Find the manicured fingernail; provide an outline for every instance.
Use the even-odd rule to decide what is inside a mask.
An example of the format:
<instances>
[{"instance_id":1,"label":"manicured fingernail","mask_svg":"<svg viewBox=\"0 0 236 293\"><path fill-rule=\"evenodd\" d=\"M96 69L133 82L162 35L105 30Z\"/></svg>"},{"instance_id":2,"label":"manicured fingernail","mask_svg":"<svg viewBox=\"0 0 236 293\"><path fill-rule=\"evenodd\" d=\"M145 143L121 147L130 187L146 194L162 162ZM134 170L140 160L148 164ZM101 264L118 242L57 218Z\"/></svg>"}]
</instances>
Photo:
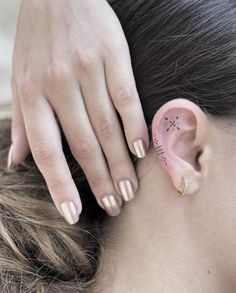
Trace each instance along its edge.
<instances>
[{"instance_id":1,"label":"manicured fingernail","mask_svg":"<svg viewBox=\"0 0 236 293\"><path fill-rule=\"evenodd\" d=\"M13 163L13 157L12 159L13 155L13 144L12 144L9 151L8 155L7 166L8 169L12 167Z\"/></svg>"},{"instance_id":2,"label":"manicured fingernail","mask_svg":"<svg viewBox=\"0 0 236 293\"><path fill-rule=\"evenodd\" d=\"M60 207L61 207L61 211L63 215L63 216L68 223L72 225L78 222L79 218L79 215L73 202L65 202L63 203L62 203Z\"/></svg>"},{"instance_id":3,"label":"manicured fingernail","mask_svg":"<svg viewBox=\"0 0 236 293\"><path fill-rule=\"evenodd\" d=\"M144 143L142 139L138 139L134 141L133 144L136 154L138 158L144 158L146 155L146 151Z\"/></svg>"},{"instance_id":4,"label":"manicured fingernail","mask_svg":"<svg viewBox=\"0 0 236 293\"><path fill-rule=\"evenodd\" d=\"M104 207L107 212L110 216L115 216L119 215L121 210L120 209L119 205L117 201L113 195L108 195L106 196L105 196L102 200Z\"/></svg>"},{"instance_id":5,"label":"manicured fingernail","mask_svg":"<svg viewBox=\"0 0 236 293\"><path fill-rule=\"evenodd\" d=\"M131 201L135 196L135 194L133 186L130 180L123 180L119 182L119 185L120 191L125 202L126 201Z\"/></svg>"}]
</instances>

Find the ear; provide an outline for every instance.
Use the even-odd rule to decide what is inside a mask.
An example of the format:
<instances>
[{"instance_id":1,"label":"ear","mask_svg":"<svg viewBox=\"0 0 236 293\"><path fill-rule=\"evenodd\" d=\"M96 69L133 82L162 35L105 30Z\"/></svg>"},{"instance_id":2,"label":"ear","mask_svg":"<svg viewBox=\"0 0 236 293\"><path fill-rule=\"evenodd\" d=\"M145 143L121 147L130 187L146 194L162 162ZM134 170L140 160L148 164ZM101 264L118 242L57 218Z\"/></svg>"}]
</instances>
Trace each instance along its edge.
<instances>
[{"instance_id":1,"label":"ear","mask_svg":"<svg viewBox=\"0 0 236 293\"><path fill-rule=\"evenodd\" d=\"M188 180L188 187L186 194L190 195L196 192L200 189L202 180L207 174L209 157L211 153L208 143L208 139L210 123L204 112L195 104L185 99L176 99L167 103L158 110L153 119L152 126L152 135L156 157L157 157L160 163L171 179L175 188L180 192L184 190L183 179L186 176Z\"/></svg>"}]
</instances>

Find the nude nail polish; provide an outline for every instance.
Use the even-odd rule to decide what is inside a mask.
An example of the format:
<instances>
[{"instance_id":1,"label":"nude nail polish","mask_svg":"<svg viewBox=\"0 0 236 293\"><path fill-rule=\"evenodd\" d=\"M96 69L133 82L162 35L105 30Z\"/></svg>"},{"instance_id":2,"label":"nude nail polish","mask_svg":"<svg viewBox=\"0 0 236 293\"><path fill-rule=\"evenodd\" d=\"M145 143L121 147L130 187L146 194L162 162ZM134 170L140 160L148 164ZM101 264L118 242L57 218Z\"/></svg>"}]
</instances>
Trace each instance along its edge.
<instances>
[{"instance_id":1,"label":"nude nail polish","mask_svg":"<svg viewBox=\"0 0 236 293\"><path fill-rule=\"evenodd\" d=\"M13 158L12 160L13 154L13 144L12 144L9 151L8 155L7 166L8 169L12 167L13 163Z\"/></svg>"},{"instance_id":2,"label":"nude nail polish","mask_svg":"<svg viewBox=\"0 0 236 293\"><path fill-rule=\"evenodd\" d=\"M105 196L102 200L104 208L109 215L111 216L115 216L119 215L121 210L119 205L116 199L113 195L109 195Z\"/></svg>"},{"instance_id":3,"label":"nude nail polish","mask_svg":"<svg viewBox=\"0 0 236 293\"><path fill-rule=\"evenodd\" d=\"M63 216L68 223L72 225L78 222L79 218L79 215L73 202L64 202L59 206L61 207L61 211L63 215Z\"/></svg>"},{"instance_id":4,"label":"nude nail polish","mask_svg":"<svg viewBox=\"0 0 236 293\"><path fill-rule=\"evenodd\" d=\"M119 182L119 185L120 191L122 195L123 200L127 202L132 200L135 196L135 194L133 186L131 181L129 180L123 180Z\"/></svg>"},{"instance_id":5,"label":"nude nail polish","mask_svg":"<svg viewBox=\"0 0 236 293\"><path fill-rule=\"evenodd\" d=\"M142 139L138 139L134 141L133 144L136 154L138 158L144 158L146 155L146 151L144 143Z\"/></svg>"}]
</instances>

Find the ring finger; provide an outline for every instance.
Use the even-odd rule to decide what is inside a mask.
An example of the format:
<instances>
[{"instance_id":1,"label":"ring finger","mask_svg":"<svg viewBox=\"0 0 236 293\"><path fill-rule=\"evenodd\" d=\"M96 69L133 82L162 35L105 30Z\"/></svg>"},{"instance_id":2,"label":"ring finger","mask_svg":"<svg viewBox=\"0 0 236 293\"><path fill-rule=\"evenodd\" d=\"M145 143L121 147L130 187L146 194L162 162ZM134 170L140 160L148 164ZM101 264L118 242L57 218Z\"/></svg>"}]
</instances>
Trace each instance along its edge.
<instances>
[{"instance_id":1,"label":"ring finger","mask_svg":"<svg viewBox=\"0 0 236 293\"><path fill-rule=\"evenodd\" d=\"M70 90L68 86L69 82L65 82L61 91L58 90L57 93L51 93L51 102L57 114L73 155L83 170L91 188L100 206L106 210L109 215L114 216L119 215L122 201L119 195L115 190L113 184L104 155L94 133L79 89L77 84L72 84L70 81Z\"/></svg>"}]
</instances>

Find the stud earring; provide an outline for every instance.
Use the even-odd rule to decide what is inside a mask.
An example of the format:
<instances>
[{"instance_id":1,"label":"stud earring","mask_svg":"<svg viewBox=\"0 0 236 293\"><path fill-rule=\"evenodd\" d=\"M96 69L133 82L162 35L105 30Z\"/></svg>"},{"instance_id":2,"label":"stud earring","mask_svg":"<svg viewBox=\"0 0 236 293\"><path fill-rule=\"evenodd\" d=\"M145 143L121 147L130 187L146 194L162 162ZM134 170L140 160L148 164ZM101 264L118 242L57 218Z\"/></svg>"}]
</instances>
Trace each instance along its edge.
<instances>
[{"instance_id":1,"label":"stud earring","mask_svg":"<svg viewBox=\"0 0 236 293\"><path fill-rule=\"evenodd\" d=\"M189 182L188 178L187 176L183 176L183 180L182 178L183 184L183 191L176 190L178 191L180 197L182 198L186 195L189 190L190 185Z\"/></svg>"}]
</instances>

